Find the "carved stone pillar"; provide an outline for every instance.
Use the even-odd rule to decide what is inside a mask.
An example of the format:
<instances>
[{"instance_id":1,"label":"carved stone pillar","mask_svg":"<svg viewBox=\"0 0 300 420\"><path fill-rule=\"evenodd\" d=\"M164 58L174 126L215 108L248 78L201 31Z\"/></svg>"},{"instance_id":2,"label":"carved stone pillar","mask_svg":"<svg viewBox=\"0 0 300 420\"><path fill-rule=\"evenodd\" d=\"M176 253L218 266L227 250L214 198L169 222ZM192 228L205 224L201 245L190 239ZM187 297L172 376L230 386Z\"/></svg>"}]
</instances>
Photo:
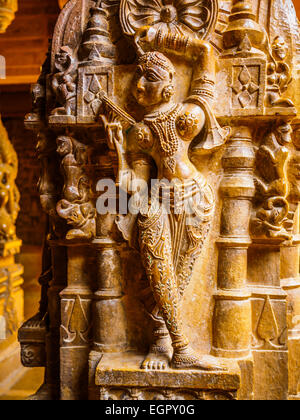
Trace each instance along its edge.
<instances>
[{"instance_id":1,"label":"carved stone pillar","mask_svg":"<svg viewBox=\"0 0 300 420\"><path fill-rule=\"evenodd\" d=\"M58 399L60 395L60 367L61 363L60 354L60 327L62 322L61 319L61 303L60 294L66 286L66 249L52 242L50 245L51 246L52 268L52 277L49 283L48 296L48 308L49 326L46 335L46 373L45 382L48 388L48 394L47 398L54 399Z\"/></svg>"},{"instance_id":2,"label":"carved stone pillar","mask_svg":"<svg viewBox=\"0 0 300 420\"><path fill-rule=\"evenodd\" d=\"M120 254L116 247L116 243L110 240L97 240L93 241L97 248L97 266L98 274L97 278L98 288L94 295L96 301L94 314L96 321L94 327L94 350L103 353L119 352L125 349L127 344L126 335L126 324L124 311L121 300L122 296L122 271Z\"/></svg>"},{"instance_id":3,"label":"carved stone pillar","mask_svg":"<svg viewBox=\"0 0 300 420\"><path fill-rule=\"evenodd\" d=\"M300 362L299 352L300 344L300 288L299 265L299 251L300 239L299 234L293 236L292 243L284 245L281 249L281 287L287 294L287 330L289 357L289 394L291 399L299 399L300 389L300 376L299 372ZM296 218L299 219L299 211L297 211ZM298 225L296 229L300 229Z\"/></svg>"},{"instance_id":4,"label":"carved stone pillar","mask_svg":"<svg viewBox=\"0 0 300 420\"><path fill-rule=\"evenodd\" d=\"M281 249L281 285L283 289L287 294L287 329L289 357L289 398L299 400L300 398L300 304L300 293L299 252L300 238L299 231L300 213L299 202L300 198L299 179L300 145L299 141L300 137L299 125L299 121L296 120L293 126L294 130L293 137L293 147L291 151L292 155L289 164L288 171L290 184L289 199L291 208L294 212L294 222L293 235L291 240L284 243Z\"/></svg>"},{"instance_id":5,"label":"carved stone pillar","mask_svg":"<svg viewBox=\"0 0 300 420\"><path fill-rule=\"evenodd\" d=\"M15 373L20 367L17 346L17 330L23 321L24 313L24 294L21 287L23 282L22 277L24 267L16 263L15 256L20 252L22 241L17 238L15 225L19 210L19 192L16 185L16 180L18 169L18 161L16 153L8 137L7 133L0 116L0 207L0 316L0 390L5 381L8 385ZM30 358L30 351L25 351L26 355Z\"/></svg>"},{"instance_id":6,"label":"carved stone pillar","mask_svg":"<svg viewBox=\"0 0 300 420\"><path fill-rule=\"evenodd\" d=\"M254 381L254 398L257 400L263 399L272 400L276 399L280 400L284 400L288 398L288 372L287 368L288 364L287 339L286 310L286 292L281 288L280 281L280 244L274 240L272 245L270 240L268 244L263 244L255 241L249 252L249 281L251 286L252 296L253 340L253 353L255 370ZM268 386L265 385L268 380Z\"/></svg>"},{"instance_id":7,"label":"carved stone pillar","mask_svg":"<svg viewBox=\"0 0 300 420\"><path fill-rule=\"evenodd\" d=\"M1 179L0 186L0 194L1 198L0 209L0 286L0 395L2 383L10 384L9 382L14 375L19 366L19 358L17 355L17 330L23 320L24 314L24 294L21 287L23 282L22 277L23 271L23 267L15 262L15 255L19 253L22 243L16 236L16 230L15 225L19 210L19 192L15 183L18 170L18 161L16 153L8 137L7 133L0 116L0 175ZM17 0L0 0L0 33L4 33L13 20L18 7ZM30 351L26 354L30 357Z\"/></svg>"},{"instance_id":8,"label":"carved stone pillar","mask_svg":"<svg viewBox=\"0 0 300 420\"><path fill-rule=\"evenodd\" d=\"M293 254L292 246L287 250L282 250L283 244L289 244L292 239L293 220L295 212L288 202L289 182L287 172L291 143L291 129L289 125L281 121L276 121L272 127L263 131L261 143L256 154L256 170L255 174L256 194L253 203L253 215L251 223L251 229L253 244L249 250L248 261L248 276L249 284L252 294L252 342L254 362L254 399L280 399L284 400L288 398L288 368L287 305L287 294L281 282L282 275L286 276L295 261L290 260L291 266L283 265L284 260L283 256L289 254L290 259ZM268 386L264 385L268 379Z\"/></svg>"},{"instance_id":9,"label":"carved stone pillar","mask_svg":"<svg viewBox=\"0 0 300 420\"><path fill-rule=\"evenodd\" d=\"M290 242L295 209L290 207L287 163L291 147L290 125L300 105L293 102L293 61L288 53L291 27L280 30L286 41L266 33L271 23L257 15L265 9L270 17L271 2L264 1L256 9L250 0L222 2L216 0L174 1L147 0L93 1L68 1L60 14L48 59L34 93L34 112L26 117L26 125L44 127L52 133L42 160L46 167L40 187L44 208L50 219L53 245L67 248L68 256L62 256L62 266L68 266L58 315L51 309L56 333L61 316L60 385L61 399L252 399L271 398L286 399L288 367L286 333L286 293L280 285L281 277L295 276L297 255ZM99 212L97 188L107 178L116 182L102 194L108 202L122 191L130 201L124 212L119 208ZM288 249L281 251L282 259L293 258L293 268L280 267L280 248L284 243ZM280 2L273 2L280 16L283 7ZM161 191L151 188L158 180Z\"/></svg>"},{"instance_id":10,"label":"carved stone pillar","mask_svg":"<svg viewBox=\"0 0 300 420\"><path fill-rule=\"evenodd\" d=\"M213 353L221 357L236 358L246 357L250 354L251 346L251 312L250 295L247 285L247 253L251 240L249 236L249 225L251 210L251 201L255 190L253 180L253 169L255 157L252 144L251 130L247 127L235 127L223 159L225 174L220 187L223 199L223 207L221 219L221 236L218 241L219 249L218 278L218 290L215 297Z\"/></svg>"},{"instance_id":11,"label":"carved stone pillar","mask_svg":"<svg viewBox=\"0 0 300 420\"><path fill-rule=\"evenodd\" d=\"M93 295L90 283L91 268L93 263L91 259L91 252L90 247L78 244L73 246L68 246L68 267L67 272L68 286L60 293L61 303L61 331L60 354L60 372L61 380L60 387L62 400L83 400L88 398L88 360L90 348L91 334L91 304Z\"/></svg>"},{"instance_id":12,"label":"carved stone pillar","mask_svg":"<svg viewBox=\"0 0 300 420\"><path fill-rule=\"evenodd\" d=\"M126 318L122 300L123 295L122 288L122 266L120 254L118 250L118 244L107 237L106 239L95 239L93 243L96 249L97 277L97 289L94 294L93 315L93 332L94 330L92 351L90 354L90 366L89 370L90 384L90 399L97 399L95 392L95 376L96 368L104 353L121 353L126 351L127 345Z\"/></svg>"},{"instance_id":13,"label":"carved stone pillar","mask_svg":"<svg viewBox=\"0 0 300 420\"><path fill-rule=\"evenodd\" d=\"M116 354L124 352L128 348L127 337L127 333L126 316L123 299L124 295L124 269L122 261L122 242L117 242L114 233L116 215L112 212L105 214L97 214L96 223L96 237L93 241L93 248L95 249L96 267L96 286L93 298L93 337L92 350L89 357L89 399L94 400L99 399L99 388L95 387L95 379L96 369L104 354ZM110 152L102 157L98 175L98 179L107 179L112 181L115 177L117 162L115 152ZM116 187L107 198L114 203L118 203L118 196Z\"/></svg>"},{"instance_id":14,"label":"carved stone pillar","mask_svg":"<svg viewBox=\"0 0 300 420\"><path fill-rule=\"evenodd\" d=\"M23 320L24 314L24 294L22 288L23 281L22 277L23 271L23 266L15 263L15 254L20 253L21 241L15 240L0 243L0 394L8 390L5 387L10 385L11 380L13 384L14 376L20 367L20 363L19 350L17 342L17 331ZM30 352L24 353L30 358Z\"/></svg>"}]
</instances>

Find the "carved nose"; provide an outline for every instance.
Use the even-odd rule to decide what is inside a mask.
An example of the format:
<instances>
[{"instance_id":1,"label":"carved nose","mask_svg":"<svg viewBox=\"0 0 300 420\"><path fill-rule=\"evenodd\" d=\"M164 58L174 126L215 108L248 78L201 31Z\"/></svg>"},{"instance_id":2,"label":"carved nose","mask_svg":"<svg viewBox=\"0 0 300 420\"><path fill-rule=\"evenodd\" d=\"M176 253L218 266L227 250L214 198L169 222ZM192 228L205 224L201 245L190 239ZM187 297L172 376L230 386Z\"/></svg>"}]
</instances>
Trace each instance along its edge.
<instances>
[{"instance_id":1,"label":"carved nose","mask_svg":"<svg viewBox=\"0 0 300 420\"><path fill-rule=\"evenodd\" d=\"M139 78L137 82L137 86L136 84L137 89L137 93L143 93L145 90L143 83L143 82L142 78Z\"/></svg>"},{"instance_id":2,"label":"carved nose","mask_svg":"<svg viewBox=\"0 0 300 420\"><path fill-rule=\"evenodd\" d=\"M138 94L143 93L144 93L145 89L141 81L140 80L137 84L137 92Z\"/></svg>"}]
</instances>

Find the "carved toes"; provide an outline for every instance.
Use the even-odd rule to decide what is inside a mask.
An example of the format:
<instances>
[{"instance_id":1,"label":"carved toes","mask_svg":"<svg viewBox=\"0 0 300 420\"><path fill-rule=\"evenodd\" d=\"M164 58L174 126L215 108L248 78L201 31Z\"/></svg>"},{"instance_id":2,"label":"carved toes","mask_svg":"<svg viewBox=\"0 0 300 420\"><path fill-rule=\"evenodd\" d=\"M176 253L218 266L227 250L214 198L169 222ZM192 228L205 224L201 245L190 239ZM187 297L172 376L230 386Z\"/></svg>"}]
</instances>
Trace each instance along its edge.
<instances>
[{"instance_id":1,"label":"carved toes","mask_svg":"<svg viewBox=\"0 0 300 420\"><path fill-rule=\"evenodd\" d=\"M169 366L169 364L167 360L167 356L159 358L158 357L158 356L153 354L153 355L146 356L148 357L143 361L141 368L141 369L146 370L166 370Z\"/></svg>"}]
</instances>

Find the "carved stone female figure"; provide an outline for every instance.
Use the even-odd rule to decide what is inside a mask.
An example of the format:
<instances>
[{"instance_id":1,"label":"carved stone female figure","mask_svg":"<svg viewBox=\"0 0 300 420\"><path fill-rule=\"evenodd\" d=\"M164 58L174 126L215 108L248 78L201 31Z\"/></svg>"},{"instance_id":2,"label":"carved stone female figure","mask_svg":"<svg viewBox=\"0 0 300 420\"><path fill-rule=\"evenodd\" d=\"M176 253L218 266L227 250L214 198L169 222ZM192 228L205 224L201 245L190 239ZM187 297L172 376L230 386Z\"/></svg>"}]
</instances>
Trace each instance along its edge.
<instances>
[{"instance_id":1,"label":"carved stone female figure","mask_svg":"<svg viewBox=\"0 0 300 420\"><path fill-rule=\"evenodd\" d=\"M145 164L149 155L154 159L157 171L158 188L154 188L151 196L140 210L137 221L139 248L150 286L143 294L144 304L154 320L154 342L148 355L141 366L145 369L165 369L171 361L171 367L179 369L221 369L220 364L213 358L199 356L193 352L183 330L180 306L180 301L190 281L194 264L202 249L203 243L208 233L214 209L214 195L207 181L189 159L189 149L192 142L200 133L206 132L202 148L212 150L223 144L226 134L218 125L206 100L211 98L213 86L214 60L211 48L207 43L200 41L191 41L192 52L185 48L185 54L200 57L196 62L191 96L182 103L175 103L173 97L175 90L175 69L171 61L162 53L151 51L140 55L133 83L133 94L138 104L145 109L145 116L143 121L132 126L125 139L120 123L103 118L109 140L114 143L120 157L119 180L120 185L134 195L134 180L141 179L148 181L147 176L150 172L142 169L141 154L145 154ZM174 352L171 360L168 336L171 337ZM167 194L169 201L169 210L163 199ZM118 224L121 230L127 224L123 222ZM146 39L151 30L146 29ZM164 41L170 47L171 41ZM174 44L174 49L178 54L178 49Z\"/></svg>"}]
</instances>

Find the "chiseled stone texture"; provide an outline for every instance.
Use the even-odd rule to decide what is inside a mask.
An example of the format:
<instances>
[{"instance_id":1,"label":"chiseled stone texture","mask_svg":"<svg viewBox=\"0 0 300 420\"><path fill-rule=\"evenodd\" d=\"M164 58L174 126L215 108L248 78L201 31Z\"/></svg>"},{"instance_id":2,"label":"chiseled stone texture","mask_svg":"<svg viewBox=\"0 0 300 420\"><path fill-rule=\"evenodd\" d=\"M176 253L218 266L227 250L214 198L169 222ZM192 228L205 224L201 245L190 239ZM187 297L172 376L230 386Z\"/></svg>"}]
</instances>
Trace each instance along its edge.
<instances>
[{"instance_id":1,"label":"chiseled stone texture","mask_svg":"<svg viewBox=\"0 0 300 420\"><path fill-rule=\"evenodd\" d=\"M296 399L298 392L296 367L299 326L299 149L299 71L300 43L299 26L292 1L268 0L195 0L192 8L189 1L131 0L70 0L61 11L40 77L32 87L33 110L25 117L25 126L37 134L37 150L42 172L38 184L41 205L48 221L41 278L42 298L38 314L24 324L19 333L24 363L28 366L46 365L45 387L34 397L67 400L120 398L138 399L171 398L221 399ZM138 211L124 212L120 207L114 208L114 200L132 196ZM161 188L147 192L146 186L155 179L161 182ZM103 185L109 178L113 186L106 191ZM111 205L106 213L100 210L105 203Z\"/></svg>"}]
</instances>

